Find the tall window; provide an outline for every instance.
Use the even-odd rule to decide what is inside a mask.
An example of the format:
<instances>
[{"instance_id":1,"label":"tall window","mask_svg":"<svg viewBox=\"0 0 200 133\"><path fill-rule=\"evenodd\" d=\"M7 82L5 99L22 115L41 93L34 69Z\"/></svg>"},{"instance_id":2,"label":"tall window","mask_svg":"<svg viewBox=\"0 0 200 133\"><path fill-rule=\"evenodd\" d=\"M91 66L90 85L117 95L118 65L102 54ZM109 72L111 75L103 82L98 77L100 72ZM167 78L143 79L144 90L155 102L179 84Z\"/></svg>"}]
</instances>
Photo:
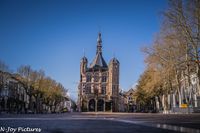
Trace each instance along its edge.
<instances>
[{"instance_id":1,"label":"tall window","mask_svg":"<svg viewBox=\"0 0 200 133\"><path fill-rule=\"evenodd\" d=\"M87 75L86 79L87 77L86 81L88 82L91 82L91 75Z\"/></svg>"},{"instance_id":2,"label":"tall window","mask_svg":"<svg viewBox=\"0 0 200 133\"><path fill-rule=\"evenodd\" d=\"M107 77L106 76L102 76L102 82L106 82L107 81Z\"/></svg>"},{"instance_id":3,"label":"tall window","mask_svg":"<svg viewBox=\"0 0 200 133\"><path fill-rule=\"evenodd\" d=\"M102 86L101 90L102 88L101 92L102 94L106 94L106 86Z\"/></svg>"},{"instance_id":4,"label":"tall window","mask_svg":"<svg viewBox=\"0 0 200 133\"><path fill-rule=\"evenodd\" d=\"M98 82L99 81L99 77L98 76L94 76L94 82Z\"/></svg>"},{"instance_id":5,"label":"tall window","mask_svg":"<svg viewBox=\"0 0 200 133\"><path fill-rule=\"evenodd\" d=\"M112 87L112 92L114 96L116 92L115 88L116 89L114 85Z\"/></svg>"},{"instance_id":6,"label":"tall window","mask_svg":"<svg viewBox=\"0 0 200 133\"><path fill-rule=\"evenodd\" d=\"M92 81L96 82L99 82L99 73L96 72L93 77L95 79Z\"/></svg>"},{"instance_id":7,"label":"tall window","mask_svg":"<svg viewBox=\"0 0 200 133\"><path fill-rule=\"evenodd\" d=\"M87 86L86 89L86 93L89 94L91 93L91 86Z\"/></svg>"}]
</instances>

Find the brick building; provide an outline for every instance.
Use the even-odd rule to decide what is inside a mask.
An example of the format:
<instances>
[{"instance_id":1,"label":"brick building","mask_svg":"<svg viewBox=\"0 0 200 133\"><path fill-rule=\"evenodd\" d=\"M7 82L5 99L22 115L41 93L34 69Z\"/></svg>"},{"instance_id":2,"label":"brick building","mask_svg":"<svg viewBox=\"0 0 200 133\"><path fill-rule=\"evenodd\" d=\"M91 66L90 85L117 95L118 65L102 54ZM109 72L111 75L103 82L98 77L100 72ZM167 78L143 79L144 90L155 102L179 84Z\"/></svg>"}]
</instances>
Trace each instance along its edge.
<instances>
[{"instance_id":1,"label":"brick building","mask_svg":"<svg viewBox=\"0 0 200 133\"><path fill-rule=\"evenodd\" d=\"M79 92L78 97L78 103L79 111L118 111L118 107L119 85L119 67L120 63L119 62L116 58L112 58L109 63L107 66L107 64L103 57L102 46L102 42L101 33L98 34L97 42L97 46L96 55L90 66L88 66L88 61L86 57L85 56L81 59L80 68L80 82L78 88Z\"/></svg>"}]
</instances>

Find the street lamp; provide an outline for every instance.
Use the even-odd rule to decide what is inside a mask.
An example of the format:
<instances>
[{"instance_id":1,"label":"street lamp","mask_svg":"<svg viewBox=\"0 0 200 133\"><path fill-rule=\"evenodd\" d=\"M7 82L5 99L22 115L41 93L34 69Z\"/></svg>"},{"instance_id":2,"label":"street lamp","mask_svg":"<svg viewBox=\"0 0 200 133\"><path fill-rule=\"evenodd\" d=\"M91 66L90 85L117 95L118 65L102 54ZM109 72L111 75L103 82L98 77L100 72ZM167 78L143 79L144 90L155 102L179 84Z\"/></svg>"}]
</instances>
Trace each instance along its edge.
<instances>
[{"instance_id":1,"label":"street lamp","mask_svg":"<svg viewBox=\"0 0 200 133\"><path fill-rule=\"evenodd\" d=\"M110 111L112 112L112 105L113 101L111 99L110 104L110 109L111 107Z\"/></svg>"}]
</instances>

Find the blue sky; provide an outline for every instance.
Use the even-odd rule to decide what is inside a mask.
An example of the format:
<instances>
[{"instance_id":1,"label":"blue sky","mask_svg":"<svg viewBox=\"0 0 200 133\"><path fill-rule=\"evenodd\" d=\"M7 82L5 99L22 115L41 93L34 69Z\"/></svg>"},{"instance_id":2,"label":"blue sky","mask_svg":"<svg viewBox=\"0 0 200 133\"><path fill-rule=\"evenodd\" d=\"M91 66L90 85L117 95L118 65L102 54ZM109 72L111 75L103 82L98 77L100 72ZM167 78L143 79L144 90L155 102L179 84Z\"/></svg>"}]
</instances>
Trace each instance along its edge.
<instances>
[{"instance_id":1,"label":"blue sky","mask_svg":"<svg viewBox=\"0 0 200 133\"><path fill-rule=\"evenodd\" d=\"M77 97L77 85L79 81L79 74L80 60L83 55L83 49L85 50L85 54L91 64L96 52L96 41L98 32L101 31L103 43L103 55L107 63L114 55L120 62L120 85L123 90L128 90L132 85L136 83L140 75L145 70L144 59L144 54L140 51L141 47L151 44L155 35L159 30L161 22L161 12L166 8L167 2L162 0L100 0L22 0L0 0L0 59L7 63L14 72L21 65L29 64L34 69L41 69L45 70L46 74L64 85L69 91L74 99Z\"/></svg>"}]
</instances>

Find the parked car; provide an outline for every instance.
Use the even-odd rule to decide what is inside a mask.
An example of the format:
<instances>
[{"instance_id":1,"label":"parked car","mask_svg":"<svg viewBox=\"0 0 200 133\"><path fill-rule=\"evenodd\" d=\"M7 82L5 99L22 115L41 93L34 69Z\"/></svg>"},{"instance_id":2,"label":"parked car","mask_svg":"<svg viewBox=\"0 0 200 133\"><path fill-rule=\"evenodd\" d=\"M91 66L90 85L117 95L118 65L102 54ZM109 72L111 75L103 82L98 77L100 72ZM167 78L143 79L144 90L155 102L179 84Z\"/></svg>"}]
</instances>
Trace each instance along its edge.
<instances>
[{"instance_id":1,"label":"parked car","mask_svg":"<svg viewBox=\"0 0 200 133\"><path fill-rule=\"evenodd\" d=\"M63 108L61 112L61 113L65 113L70 111L66 108Z\"/></svg>"}]
</instances>

